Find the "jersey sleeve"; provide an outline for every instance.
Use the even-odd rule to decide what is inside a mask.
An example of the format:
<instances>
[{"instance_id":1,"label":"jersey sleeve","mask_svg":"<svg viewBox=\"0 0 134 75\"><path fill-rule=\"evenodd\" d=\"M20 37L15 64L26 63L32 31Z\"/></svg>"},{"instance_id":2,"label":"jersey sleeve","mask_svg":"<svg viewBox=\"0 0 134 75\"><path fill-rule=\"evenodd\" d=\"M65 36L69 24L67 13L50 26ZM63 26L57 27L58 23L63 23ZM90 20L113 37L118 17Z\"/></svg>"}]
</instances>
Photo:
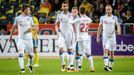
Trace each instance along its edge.
<instances>
[{"instance_id":1,"label":"jersey sleeve","mask_svg":"<svg viewBox=\"0 0 134 75\"><path fill-rule=\"evenodd\" d=\"M89 23L92 23L92 19L90 17L89 19Z\"/></svg>"},{"instance_id":2,"label":"jersey sleeve","mask_svg":"<svg viewBox=\"0 0 134 75\"><path fill-rule=\"evenodd\" d=\"M119 25L119 22L117 16L115 16L115 24L118 25Z\"/></svg>"},{"instance_id":3,"label":"jersey sleeve","mask_svg":"<svg viewBox=\"0 0 134 75\"><path fill-rule=\"evenodd\" d=\"M15 19L13 25L17 25L18 23L18 17L15 17Z\"/></svg>"},{"instance_id":4,"label":"jersey sleeve","mask_svg":"<svg viewBox=\"0 0 134 75\"><path fill-rule=\"evenodd\" d=\"M74 19L76 20L70 20L69 22L70 24L74 24L78 23L78 19Z\"/></svg>"},{"instance_id":5,"label":"jersey sleeve","mask_svg":"<svg viewBox=\"0 0 134 75\"><path fill-rule=\"evenodd\" d=\"M58 14L56 18L56 22L59 22L60 20L60 14Z\"/></svg>"},{"instance_id":6,"label":"jersey sleeve","mask_svg":"<svg viewBox=\"0 0 134 75\"><path fill-rule=\"evenodd\" d=\"M100 19L99 25L103 25L103 16L101 16Z\"/></svg>"}]
</instances>

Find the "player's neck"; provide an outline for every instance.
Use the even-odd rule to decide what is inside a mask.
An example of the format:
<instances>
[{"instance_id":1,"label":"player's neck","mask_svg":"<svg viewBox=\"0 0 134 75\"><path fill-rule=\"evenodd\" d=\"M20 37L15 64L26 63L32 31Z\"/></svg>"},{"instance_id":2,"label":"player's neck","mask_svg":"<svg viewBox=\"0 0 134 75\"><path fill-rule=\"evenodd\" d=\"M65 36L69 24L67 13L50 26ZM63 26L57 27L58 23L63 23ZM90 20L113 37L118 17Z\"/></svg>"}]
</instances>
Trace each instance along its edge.
<instances>
[{"instance_id":1,"label":"player's neck","mask_svg":"<svg viewBox=\"0 0 134 75\"><path fill-rule=\"evenodd\" d=\"M111 17L113 15L111 14L107 14L108 17Z\"/></svg>"},{"instance_id":2,"label":"player's neck","mask_svg":"<svg viewBox=\"0 0 134 75\"><path fill-rule=\"evenodd\" d=\"M67 14L68 11L63 11L63 14Z\"/></svg>"},{"instance_id":3,"label":"player's neck","mask_svg":"<svg viewBox=\"0 0 134 75\"><path fill-rule=\"evenodd\" d=\"M84 14L80 14L81 17L86 15Z\"/></svg>"},{"instance_id":4,"label":"player's neck","mask_svg":"<svg viewBox=\"0 0 134 75\"><path fill-rule=\"evenodd\" d=\"M30 15L23 12L22 15L25 16Z\"/></svg>"}]
</instances>

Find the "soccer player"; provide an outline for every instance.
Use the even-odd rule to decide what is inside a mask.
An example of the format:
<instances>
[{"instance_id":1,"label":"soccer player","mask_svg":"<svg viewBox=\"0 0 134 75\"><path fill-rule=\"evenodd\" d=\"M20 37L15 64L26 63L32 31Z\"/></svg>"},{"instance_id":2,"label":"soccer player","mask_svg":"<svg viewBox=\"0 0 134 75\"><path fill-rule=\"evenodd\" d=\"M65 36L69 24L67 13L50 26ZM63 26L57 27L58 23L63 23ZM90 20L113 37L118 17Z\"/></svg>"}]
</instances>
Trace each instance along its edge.
<instances>
[{"instance_id":1,"label":"soccer player","mask_svg":"<svg viewBox=\"0 0 134 75\"><path fill-rule=\"evenodd\" d=\"M57 15L56 24L55 22L56 26L55 28L58 35L58 43L59 53L61 61L62 68L61 71L66 71L66 65L64 55L65 57L65 52L68 52L68 62L67 71L71 71L75 70L73 68L73 63L74 59L73 61L74 57L74 46L73 48L74 43L73 40L74 42L73 36L74 34L72 25L69 23L69 18L70 20L71 15L68 10L68 6L69 7L67 2L63 2L62 5L62 11L61 13ZM65 49L66 47L67 51Z\"/></svg>"},{"instance_id":2,"label":"soccer player","mask_svg":"<svg viewBox=\"0 0 134 75\"><path fill-rule=\"evenodd\" d=\"M24 51L25 49L28 54L29 59L28 60L29 65L28 67L31 73L33 72L32 64L33 62L33 46L32 35L31 30L34 29L35 29L34 26L33 20L31 16L29 15L30 13L30 7L27 5L23 5L22 8L22 14L16 17L14 22L13 27L11 32L9 41L11 42L12 38L12 36L16 28L18 27L18 41L17 45L19 53L18 57L19 65L21 69L21 73L24 73L25 72L24 65Z\"/></svg>"},{"instance_id":3,"label":"soccer player","mask_svg":"<svg viewBox=\"0 0 134 75\"><path fill-rule=\"evenodd\" d=\"M79 65L79 62L81 62L80 58L80 55L84 53L85 53L89 61L90 65L90 72L94 72L95 71L93 63L93 59L91 53L91 47L90 49L91 45L91 42L89 38L88 31L89 25L92 21L91 18L87 17L85 13L86 13L85 8L83 7L81 7L79 11L80 13L80 18L78 18L74 20L70 21L70 23L74 25L73 28L74 26L74 30L76 37L77 42L76 46L78 50L76 53L77 57L76 55L76 62L78 62L78 65L77 63L76 65L76 69L78 72L80 67L81 69L80 65L81 67L81 63Z\"/></svg>"},{"instance_id":4,"label":"soccer player","mask_svg":"<svg viewBox=\"0 0 134 75\"><path fill-rule=\"evenodd\" d=\"M106 14L103 16L101 16L98 30L97 35L97 41L99 44L100 40L100 35L102 31L103 35L102 33L103 42L104 56L103 58L105 66L104 69L107 71L112 71L112 67L114 62L113 58L114 56L114 50L116 43L116 36L115 32L116 34L115 27L116 24L117 28L117 33L120 34L121 34L121 30L120 26L118 22L118 18L112 14L112 9L111 5L107 5L105 8Z\"/></svg>"},{"instance_id":5,"label":"soccer player","mask_svg":"<svg viewBox=\"0 0 134 75\"><path fill-rule=\"evenodd\" d=\"M39 22L37 18L33 15L32 14L33 21L36 28L37 29L33 29L32 32L33 39L33 43L34 57L34 63L33 67L38 67L39 66L39 62L38 49L37 51L38 45L38 31L39 27L38 29ZM33 11L34 11L32 7L31 8L31 12L34 13Z\"/></svg>"}]
</instances>

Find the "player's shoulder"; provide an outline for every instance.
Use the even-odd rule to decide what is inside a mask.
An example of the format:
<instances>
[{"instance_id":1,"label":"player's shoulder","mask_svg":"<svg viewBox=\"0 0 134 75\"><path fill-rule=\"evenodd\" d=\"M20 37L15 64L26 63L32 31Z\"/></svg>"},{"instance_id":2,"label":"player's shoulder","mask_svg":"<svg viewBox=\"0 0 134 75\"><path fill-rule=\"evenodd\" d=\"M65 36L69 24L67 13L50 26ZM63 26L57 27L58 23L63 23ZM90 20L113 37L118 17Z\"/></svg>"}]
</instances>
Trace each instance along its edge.
<instances>
[{"instance_id":1,"label":"player's shoulder","mask_svg":"<svg viewBox=\"0 0 134 75\"><path fill-rule=\"evenodd\" d=\"M21 14L17 16L15 16L15 20L17 20L21 18L22 14Z\"/></svg>"},{"instance_id":2,"label":"player's shoulder","mask_svg":"<svg viewBox=\"0 0 134 75\"><path fill-rule=\"evenodd\" d=\"M106 15L102 15L101 17L100 15L100 19L102 19L106 18Z\"/></svg>"},{"instance_id":3,"label":"player's shoulder","mask_svg":"<svg viewBox=\"0 0 134 75\"><path fill-rule=\"evenodd\" d=\"M115 19L117 19L119 18L115 15L113 15L114 20Z\"/></svg>"}]
</instances>

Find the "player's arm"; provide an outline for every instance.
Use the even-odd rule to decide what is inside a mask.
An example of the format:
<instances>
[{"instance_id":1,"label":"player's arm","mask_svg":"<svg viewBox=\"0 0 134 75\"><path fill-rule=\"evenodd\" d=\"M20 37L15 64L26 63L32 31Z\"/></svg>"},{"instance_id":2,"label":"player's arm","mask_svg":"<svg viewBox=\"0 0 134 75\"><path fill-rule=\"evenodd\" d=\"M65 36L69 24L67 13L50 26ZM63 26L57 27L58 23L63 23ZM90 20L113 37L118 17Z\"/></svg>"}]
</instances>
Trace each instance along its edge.
<instances>
[{"instance_id":1,"label":"player's arm","mask_svg":"<svg viewBox=\"0 0 134 75\"><path fill-rule=\"evenodd\" d=\"M102 24L103 26L103 21L101 16L100 21L97 33L97 39L96 40L99 44L100 42L100 36L102 32L102 26L103 28Z\"/></svg>"},{"instance_id":2,"label":"player's arm","mask_svg":"<svg viewBox=\"0 0 134 75\"><path fill-rule=\"evenodd\" d=\"M17 20L17 16L14 21L14 23L10 33L9 41L11 42L12 40L12 36L15 32L17 28L18 23Z\"/></svg>"},{"instance_id":3,"label":"player's arm","mask_svg":"<svg viewBox=\"0 0 134 75\"><path fill-rule=\"evenodd\" d=\"M55 28L57 35L60 31L59 27L60 23L61 22L56 22L55 24Z\"/></svg>"},{"instance_id":4,"label":"player's arm","mask_svg":"<svg viewBox=\"0 0 134 75\"><path fill-rule=\"evenodd\" d=\"M117 25L117 34L120 35L121 35L121 29L120 25Z\"/></svg>"},{"instance_id":5,"label":"player's arm","mask_svg":"<svg viewBox=\"0 0 134 75\"><path fill-rule=\"evenodd\" d=\"M55 28L57 35L60 31L59 27L60 25L60 21L59 16L58 14L56 20L55 24Z\"/></svg>"},{"instance_id":6,"label":"player's arm","mask_svg":"<svg viewBox=\"0 0 134 75\"><path fill-rule=\"evenodd\" d=\"M119 18L115 17L116 21L117 31L117 35L121 35L121 27L118 21L118 19Z\"/></svg>"},{"instance_id":7,"label":"player's arm","mask_svg":"<svg viewBox=\"0 0 134 75\"><path fill-rule=\"evenodd\" d=\"M11 42L12 40L12 36L17 28L17 25L13 25L10 35L9 41Z\"/></svg>"}]
</instances>

